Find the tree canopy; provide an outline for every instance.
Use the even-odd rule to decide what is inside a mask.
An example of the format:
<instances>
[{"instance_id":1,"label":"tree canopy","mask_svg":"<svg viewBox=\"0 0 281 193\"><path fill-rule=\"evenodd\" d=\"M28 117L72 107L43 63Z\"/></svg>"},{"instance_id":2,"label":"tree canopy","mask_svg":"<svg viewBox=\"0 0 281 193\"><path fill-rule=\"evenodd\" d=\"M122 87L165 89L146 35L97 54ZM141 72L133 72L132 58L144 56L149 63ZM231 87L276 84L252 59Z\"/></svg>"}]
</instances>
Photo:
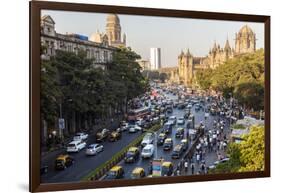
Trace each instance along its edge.
<instances>
[{"instance_id":1,"label":"tree canopy","mask_svg":"<svg viewBox=\"0 0 281 193\"><path fill-rule=\"evenodd\" d=\"M217 68L212 70L213 69L199 70L196 74L196 78L197 82L202 89L211 89L222 92L225 98L233 96L237 99L240 104L248 107L257 110L263 109L264 91L264 50L260 49L253 53L246 54L240 55L228 60Z\"/></svg>"},{"instance_id":2,"label":"tree canopy","mask_svg":"<svg viewBox=\"0 0 281 193\"><path fill-rule=\"evenodd\" d=\"M148 81L142 75L140 71L140 65L135 61L141 57L129 48L122 48L115 51L113 55L113 60L109 63L105 64L105 69L97 67L93 64L94 59L87 59L85 51L80 50L77 54L73 53L57 50L56 55L49 60L42 60L41 69L41 105L42 119L47 121L48 125L54 125L60 113L59 105L62 109L63 118L68 119L68 123L82 118L85 120L80 122L85 122L90 117L97 119L104 117L113 116L113 113L124 108L128 100L138 96L143 93L148 89ZM78 116L73 117L73 113Z\"/></svg>"},{"instance_id":3,"label":"tree canopy","mask_svg":"<svg viewBox=\"0 0 281 193\"><path fill-rule=\"evenodd\" d=\"M244 136L243 137L243 141L240 143L231 143L228 148L227 152L230 159L229 161L224 163L218 164L216 168L210 171L212 173L227 173L236 172L259 171L263 171L264 169L265 144L264 137L264 126L252 126L250 129L250 133Z\"/></svg>"}]
</instances>

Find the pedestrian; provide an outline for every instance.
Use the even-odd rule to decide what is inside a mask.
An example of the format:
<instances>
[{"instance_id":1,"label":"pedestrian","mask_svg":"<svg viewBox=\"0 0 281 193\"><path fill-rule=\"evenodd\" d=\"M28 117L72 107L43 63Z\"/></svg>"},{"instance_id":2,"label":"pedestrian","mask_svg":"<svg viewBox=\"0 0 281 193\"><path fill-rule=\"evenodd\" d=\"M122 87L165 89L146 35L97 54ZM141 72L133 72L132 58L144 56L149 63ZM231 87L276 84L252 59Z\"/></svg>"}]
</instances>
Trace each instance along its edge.
<instances>
[{"instance_id":1,"label":"pedestrian","mask_svg":"<svg viewBox=\"0 0 281 193\"><path fill-rule=\"evenodd\" d=\"M191 165L191 170L192 176L194 173L195 167L193 162Z\"/></svg>"},{"instance_id":2,"label":"pedestrian","mask_svg":"<svg viewBox=\"0 0 281 193\"><path fill-rule=\"evenodd\" d=\"M177 170L177 176L180 176L180 170Z\"/></svg>"},{"instance_id":3,"label":"pedestrian","mask_svg":"<svg viewBox=\"0 0 281 193\"><path fill-rule=\"evenodd\" d=\"M201 169L202 174L206 173L205 172L205 164L203 163L202 162Z\"/></svg>"},{"instance_id":4,"label":"pedestrian","mask_svg":"<svg viewBox=\"0 0 281 193\"><path fill-rule=\"evenodd\" d=\"M187 175L188 169L188 162L186 160L184 163L185 172Z\"/></svg>"},{"instance_id":5,"label":"pedestrian","mask_svg":"<svg viewBox=\"0 0 281 193\"><path fill-rule=\"evenodd\" d=\"M199 152L196 156L196 159L198 165L200 160L200 155Z\"/></svg>"}]
</instances>

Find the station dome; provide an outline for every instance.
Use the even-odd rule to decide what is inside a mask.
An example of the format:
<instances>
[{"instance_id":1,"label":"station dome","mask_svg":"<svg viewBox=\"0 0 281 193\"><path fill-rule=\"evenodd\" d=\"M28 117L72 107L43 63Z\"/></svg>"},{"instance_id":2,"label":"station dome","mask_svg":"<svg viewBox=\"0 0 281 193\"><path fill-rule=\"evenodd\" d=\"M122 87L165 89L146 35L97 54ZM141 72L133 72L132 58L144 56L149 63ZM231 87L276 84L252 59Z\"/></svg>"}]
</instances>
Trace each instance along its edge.
<instances>
[{"instance_id":1,"label":"station dome","mask_svg":"<svg viewBox=\"0 0 281 193\"><path fill-rule=\"evenodd\" d=\"M249 34L254 34L254 33L251 28L247 25L245 25L239 30L239 34L246 34L244 35Z\"/></svg>"}]
</instances>

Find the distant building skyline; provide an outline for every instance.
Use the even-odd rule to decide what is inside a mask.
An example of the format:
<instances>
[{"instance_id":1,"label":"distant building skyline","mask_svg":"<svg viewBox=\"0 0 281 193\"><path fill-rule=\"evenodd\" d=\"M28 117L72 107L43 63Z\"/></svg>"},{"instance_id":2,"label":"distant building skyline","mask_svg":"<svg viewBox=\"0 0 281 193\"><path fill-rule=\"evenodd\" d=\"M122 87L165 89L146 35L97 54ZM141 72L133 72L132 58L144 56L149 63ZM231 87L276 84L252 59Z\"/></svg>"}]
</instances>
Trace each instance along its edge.
<instances>
[{"instance_id":1,"label":"distant building skyline","mask_svg":"<svg viewBox=\"0 0 281 193\"><path fill-rule=\"evenodd\" d=\"M159 70L157 69L161 68L161 49L159 48L150 48L150 62L151 70Z\"/></svg>"},{"instance_id":2,"label":"distant building skyline","mask_svg":"<svg viewBox=\"0 0 281 193\"><path fill-rule=\"evenodd\" d=\"M150 48L154 47L161 48L161 67L177 66L177 57L181 50L185 51L189 48L191 54L202 57L207 55L214 42L223 46L227 38L232 49L235 45L235 35L241 27L247 24L256 33L257 43L255 49L264 48L264 26L262 23L225 21L194 19L146 16L126 15L118 14L122 30L127 36L125 37L126 45L130 47L141 56L143 60L150 60ZM106 19L108 15L107 13L91 13L79 12L42 10L41 14L44 15L49 14L56 22L56 29L58 33L77 33L91 37L92 34L98 31L105 31Z\"/></svg>"}]
</instances>

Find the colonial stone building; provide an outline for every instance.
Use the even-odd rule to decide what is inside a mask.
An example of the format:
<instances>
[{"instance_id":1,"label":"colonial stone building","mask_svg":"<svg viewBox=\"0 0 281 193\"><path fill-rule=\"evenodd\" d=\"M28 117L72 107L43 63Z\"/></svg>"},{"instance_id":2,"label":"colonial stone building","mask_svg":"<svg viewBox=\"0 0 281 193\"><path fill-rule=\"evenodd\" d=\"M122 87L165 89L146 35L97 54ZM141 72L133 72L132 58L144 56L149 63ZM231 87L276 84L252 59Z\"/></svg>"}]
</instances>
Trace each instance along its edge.
<instances>
[{"instance_id":1,"label":"colonial stone building","mask_svg":"<svg viewBox=\"0 0 281 193\"><path fill-rule=\"evenodd\" d=\"M107 35L100 36L99 41L94 41L88 40L88 37L78 34L69 33L65 34L61 34L56 32L55 27L55 22L50 15L46 15L41 18L41 45L42 49L41 58L44 59L48 59L56 54L56 50L61 50L75 53L77 54L79 50L83 50L87 53L87 58L93 58L94 60L93 66L105 68L106 64L112 60L113 52L117 50L117 48L110 45L109 39Z\"/></svg>"},{"instance_id":2,"label":"colonial stone building","mask_svg":"<svg viewBox=\"0 0 281 193\"><path fill-rule=\"evenodd\" d=\"M101 43L105 37L107 39L110 46L119 47L125 47L126 45L126 35L124 32L121 40L121 29L120 20L117 14L109 14L106 20L106 31L105 33L101 33L98 31L90 36L90 39L91 41Z\"/></svg>"},{"instance_id":3,"label":"colonial stone building","mask_svg":"<svg viewBox=\"0 0 281 193\"><path fill-rule=\"evenodd\" d=\"M197 70L202 69L206 69L208 68L215 69L228 60L238 55L247 53L251 53L256 51L256 35L249 26L245 25L240 30L236 35L235 42L235 48L231 48L228 38L225 43L224 47L222 47L218 44L214 43L213 47L210 50L207 56L203 57L195 57L190 53L189 49L184 54L183 50L178 57L178 73L179 79L178 77L179 82L190 86L195 84L195 75Z\"/></svg>"}]
</instances>

